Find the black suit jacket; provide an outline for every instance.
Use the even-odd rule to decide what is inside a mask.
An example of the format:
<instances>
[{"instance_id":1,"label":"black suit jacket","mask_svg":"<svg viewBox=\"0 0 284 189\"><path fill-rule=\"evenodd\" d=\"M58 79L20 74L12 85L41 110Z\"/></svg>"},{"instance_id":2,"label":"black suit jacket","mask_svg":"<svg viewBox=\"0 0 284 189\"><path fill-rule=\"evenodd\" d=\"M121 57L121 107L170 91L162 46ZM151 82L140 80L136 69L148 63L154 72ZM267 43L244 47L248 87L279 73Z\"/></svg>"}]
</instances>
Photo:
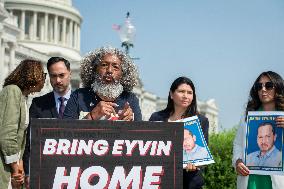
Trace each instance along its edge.
<instances>
[{"instance_id":1,"label":"black suit jacket","mask_svg":"<svg viewBox=\"0 0 284 189\"><path fill-rule=\"evenodd\" d=\"M33 99L29 111L30 118L58 118L58 113L56 108L56 104L53 91L40 97L37 97Z\"/></svg>"},{"instance_id":2,"label":"black suit jacket","mask_svg":"<svg viewBox=\"0 0 284 189\"><path fill-rule=\"evenodd\" d=\"M32 103L29 109L29 112L30 120L33 118L58 118L58 113L56 108L56 104L53 91L44 95L39 97L35 97L32 101ZM27 129L26 145L23 157L24 169L26 175L29 175L29 169L30 149L30 124Z\"/></svg>"}]
</instances>

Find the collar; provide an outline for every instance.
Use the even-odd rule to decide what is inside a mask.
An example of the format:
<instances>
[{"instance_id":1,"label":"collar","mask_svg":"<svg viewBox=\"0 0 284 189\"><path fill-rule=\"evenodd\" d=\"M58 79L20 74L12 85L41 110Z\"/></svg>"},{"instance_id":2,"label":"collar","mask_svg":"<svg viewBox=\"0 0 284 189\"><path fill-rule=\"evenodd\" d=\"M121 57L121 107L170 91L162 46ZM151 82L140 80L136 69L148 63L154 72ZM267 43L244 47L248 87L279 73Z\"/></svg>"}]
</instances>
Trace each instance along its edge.
<instances>
[{"instance_id":1,"label":"collar","mask_svg":"<svg viewBox=\"0 0 284 189\"><path fill-rule=\"evenodd\" d=\"M59 97L66 97L64 98L68 100L70 98L71 94L71 89L69 89L67 93L63 96L59 95L57 92L53 91L55 100L58 100Z\"/></svg>"},{"instance_id":2,"label":"collar","mask_svg":"<svg viewBox=\"0 0 284 189\"><path fill-rule=\"evenodd\" d=\"M258 152L260 153L256 156L259 158L266 158L271 156L272 152L276 149L275 145L263 156L261 156L261 151Z\"/></svg>"}]
</instances>

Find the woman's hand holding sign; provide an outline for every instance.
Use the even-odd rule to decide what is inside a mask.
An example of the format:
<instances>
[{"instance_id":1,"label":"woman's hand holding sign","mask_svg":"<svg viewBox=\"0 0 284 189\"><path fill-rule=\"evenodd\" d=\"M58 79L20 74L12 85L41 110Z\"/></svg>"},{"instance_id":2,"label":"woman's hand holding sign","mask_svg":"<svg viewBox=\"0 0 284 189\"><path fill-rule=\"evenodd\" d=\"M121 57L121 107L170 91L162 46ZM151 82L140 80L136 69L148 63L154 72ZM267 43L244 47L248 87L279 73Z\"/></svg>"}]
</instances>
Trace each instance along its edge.
<instances>
[{"instance_id":1,"label":"woman's hand holding sign","mask_svg":"<svg viewBox=\"0 0 284 189\"><path fill-rule=\"evenodd\" d=\"M249 175L249 171L248 167L244 165L243 161L240 159L239 158L236 162L236 172L240 175L244 176L248 176Z\"/></svg>"}]
</instances>

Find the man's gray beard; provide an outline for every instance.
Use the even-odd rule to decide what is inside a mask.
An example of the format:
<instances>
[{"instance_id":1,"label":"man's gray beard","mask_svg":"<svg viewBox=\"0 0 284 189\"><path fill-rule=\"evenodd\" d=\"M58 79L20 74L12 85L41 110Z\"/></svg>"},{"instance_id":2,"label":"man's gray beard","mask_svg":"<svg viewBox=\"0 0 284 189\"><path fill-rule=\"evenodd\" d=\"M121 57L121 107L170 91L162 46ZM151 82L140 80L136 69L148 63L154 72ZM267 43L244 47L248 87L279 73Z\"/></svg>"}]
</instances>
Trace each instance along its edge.
<instances>
[{"instance_id":1,"label":"man's gray beard","mask_svg":"<svg viewBox=\"0 0 284 189\"><path fill-rule=\"evenodd\" d=\"M91 86L94 92L98 95L105 98L110 99L116 99L123 91L123 87L118 80L113 83L107 84L109 83L104 83L101 77L97 75L96 74L93 84Z\"/></svg>"}]
</instances>

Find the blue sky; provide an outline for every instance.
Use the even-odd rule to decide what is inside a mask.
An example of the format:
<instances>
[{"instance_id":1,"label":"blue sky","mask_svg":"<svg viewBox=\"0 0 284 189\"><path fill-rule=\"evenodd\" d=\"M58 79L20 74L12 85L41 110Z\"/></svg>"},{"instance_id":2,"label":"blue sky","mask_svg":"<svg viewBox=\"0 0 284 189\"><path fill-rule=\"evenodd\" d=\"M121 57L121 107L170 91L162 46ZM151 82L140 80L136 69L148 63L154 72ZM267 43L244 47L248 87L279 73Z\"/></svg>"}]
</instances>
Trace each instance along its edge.
<instances>
[{"instance_id":1,"label":"blue sky","mask_svg":"<svg viewBox=\"0 0 284 189\"><path fill-rule=\"evenodd\" d=\"M175 78L183 75L192 79L196 87L198 99L202 100L215 99L219 109L219 121L222 128L229 128L237 124L244 110L248 97L249 90L257 76L263 71L272 70L277 72L284 78L284 0L181 0L177 1L157 0L73 0L73 4L80 12L83 18L81 29L81 49L82 55L104 45L109 45L120 47L120 40L117 33L112 28L112 24L123 24L127 10L137 31L133 49L130 50L131 56L141 58L136 61L145 89L162 97L167 97L170 85Z\"/></svg>"}]
</instances>

